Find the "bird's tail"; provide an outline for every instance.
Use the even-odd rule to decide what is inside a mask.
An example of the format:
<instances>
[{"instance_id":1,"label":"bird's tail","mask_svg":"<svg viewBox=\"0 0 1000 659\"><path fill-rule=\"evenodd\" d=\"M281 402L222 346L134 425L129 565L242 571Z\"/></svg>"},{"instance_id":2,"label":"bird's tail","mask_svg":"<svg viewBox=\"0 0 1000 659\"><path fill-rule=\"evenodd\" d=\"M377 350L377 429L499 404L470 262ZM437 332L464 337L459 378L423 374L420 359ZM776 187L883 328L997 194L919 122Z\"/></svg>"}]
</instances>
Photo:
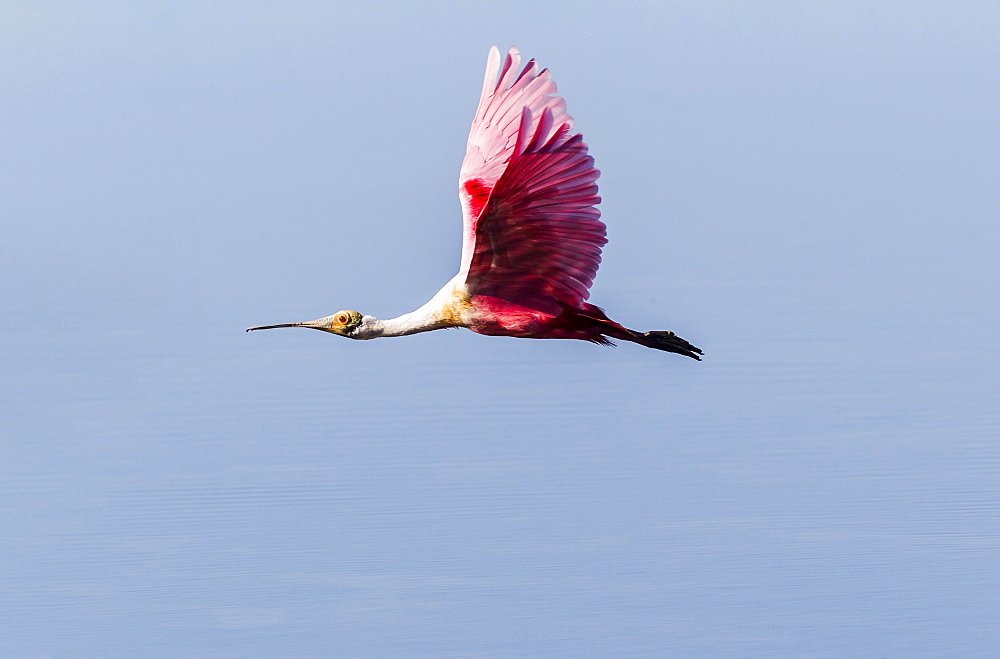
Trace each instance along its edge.
<instances>
[{"instance_id":1,"label":"bird's tail","mask_svg":"<svg viewBox=\"0 0 1000 659\"><path fill-rule=\"evenodd\" d=\"M633 342L651 348L683 355L701 361L702 350L670 331L659 331L639 332L625 327L607 317L603 310L593 305L587 304L580 314L595 323L595 329L601 333L598 339L591 339L599 343L611 343L604 338L606 337Z\"/></svg>"}]
</instances>

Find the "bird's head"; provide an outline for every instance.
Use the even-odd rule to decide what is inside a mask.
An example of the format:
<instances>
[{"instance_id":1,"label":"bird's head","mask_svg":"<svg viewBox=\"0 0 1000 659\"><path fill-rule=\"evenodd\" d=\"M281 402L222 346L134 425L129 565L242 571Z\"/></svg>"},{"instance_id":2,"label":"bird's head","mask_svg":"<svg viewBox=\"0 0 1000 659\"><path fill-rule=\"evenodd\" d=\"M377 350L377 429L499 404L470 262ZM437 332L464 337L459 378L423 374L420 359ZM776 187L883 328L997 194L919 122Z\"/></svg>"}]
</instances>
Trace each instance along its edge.
<instances>
[{"instance_id":1,"label":"bird's head","mask_svg":"<svg viewBox=\"0 0 1000 659\"><path fill-rule=\"evenodd\" d=\"M368 338L365 334L365 330L371 319L356 311L350 310L342 310L332 315L315 320L295 323L289 323L251 327L246 331L290 327L306 327L355 339Z\"/></svg>"}]
</instances>

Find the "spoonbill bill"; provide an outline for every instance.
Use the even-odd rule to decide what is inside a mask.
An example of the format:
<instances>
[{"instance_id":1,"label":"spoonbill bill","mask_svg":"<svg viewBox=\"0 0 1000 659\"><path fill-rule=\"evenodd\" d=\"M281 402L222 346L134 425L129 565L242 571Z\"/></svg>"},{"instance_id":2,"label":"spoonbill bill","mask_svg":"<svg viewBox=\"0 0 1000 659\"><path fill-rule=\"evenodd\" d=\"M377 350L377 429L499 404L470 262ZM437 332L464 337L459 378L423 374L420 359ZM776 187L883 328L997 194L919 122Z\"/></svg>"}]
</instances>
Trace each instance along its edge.
<instances>
[{"instance_id":1,"label":"spoonbill bill","mask_svg":"<svg viewBox=\"0 0 1000 659\"><path fill-rule=\"evenodd\" d=\"M599 218L598 172L580 133L573 133L573 123L547 69L540 70L533 58L520 70L520 53L512 47L503 62L496 46L489 53L481 97L471 128L459 180L459 194L464 220L462 255L459 272L422 307L393 319L380 319L349 309L312 321L252 327L246 331L287 327L306 327L358 340L398 336L460 326L481 334L530 338L579 339L606 345L622 340L700 360L701 350L670 331L636 332L610 319L602 309L586 302L606 243L606 228Z\"/></svg>"}]
</instances>

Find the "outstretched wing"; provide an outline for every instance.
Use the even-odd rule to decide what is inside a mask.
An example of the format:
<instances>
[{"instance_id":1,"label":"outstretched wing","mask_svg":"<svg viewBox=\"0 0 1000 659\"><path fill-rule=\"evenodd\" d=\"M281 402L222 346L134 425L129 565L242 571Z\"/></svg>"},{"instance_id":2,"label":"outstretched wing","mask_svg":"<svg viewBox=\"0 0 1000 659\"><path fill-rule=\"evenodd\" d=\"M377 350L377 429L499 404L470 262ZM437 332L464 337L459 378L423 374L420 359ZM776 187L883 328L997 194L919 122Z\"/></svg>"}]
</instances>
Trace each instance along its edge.
<instances>
[{"instance_id":1,"label":"outstretched wing","mask_svg":"<svg viewBox=\"0 0 1000 659\"><path fill-rule=\"evenodd\" d=\"M460 178L460 195L465 219L461 270L470 294L492 296L552 315L559 315L565 306L579 307L586 298L600 262L601 247L607 242L605 226L600 220L596 180L599 176L580 134L572 134L573 120L565 111L565 101L553 95L556 89L546 70L539 71L533 59L517 74L521 56L512 48L498 74L499 53L495 47L490 52L482 95L472 127Z\"/></svg>"}]
</instances>

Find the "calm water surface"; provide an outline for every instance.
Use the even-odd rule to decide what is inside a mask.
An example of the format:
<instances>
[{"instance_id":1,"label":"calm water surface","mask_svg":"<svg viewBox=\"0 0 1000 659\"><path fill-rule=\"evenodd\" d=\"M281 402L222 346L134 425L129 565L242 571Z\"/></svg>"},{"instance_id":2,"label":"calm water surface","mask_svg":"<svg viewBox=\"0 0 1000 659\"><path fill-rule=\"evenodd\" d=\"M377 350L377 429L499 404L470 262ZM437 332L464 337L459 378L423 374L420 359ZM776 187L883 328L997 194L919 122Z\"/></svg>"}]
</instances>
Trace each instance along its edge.
<instances>
[{"instance_id":1,"label":"calm water surface","mask_svg":"<svg viewBox=\"0 0 1000 659\"><path fill-rule=\"evenodd\" d=\"M795 298L793 286L707 284L721 311L698 308L706 317L680 319L708 353L704 364L627 346L612 351L581 343L492 339L457 330L380 342L351 342L306 331L243 335L241 326L263 319L230 309L206 315L105 315L134 301L82 287L57 299L75 316L73 333L48 323L25 332L35 305L17 305L4 325L4 432L0 649L7 653L524 653L978 653L1000 643L1000 420L995 397L998 355L983 329L955 303L935 331L949 343L901 331L924 312L901 298L895 308L839 308ZM781 292L783 303L751 317L740 298ZM654 281L630 282L619 289L626 303L656 295ZM731 314L745 314L745 332L730 337L712 328ZM104 293L108 307L85 304Z\"/></svg>"}]
</instances>

